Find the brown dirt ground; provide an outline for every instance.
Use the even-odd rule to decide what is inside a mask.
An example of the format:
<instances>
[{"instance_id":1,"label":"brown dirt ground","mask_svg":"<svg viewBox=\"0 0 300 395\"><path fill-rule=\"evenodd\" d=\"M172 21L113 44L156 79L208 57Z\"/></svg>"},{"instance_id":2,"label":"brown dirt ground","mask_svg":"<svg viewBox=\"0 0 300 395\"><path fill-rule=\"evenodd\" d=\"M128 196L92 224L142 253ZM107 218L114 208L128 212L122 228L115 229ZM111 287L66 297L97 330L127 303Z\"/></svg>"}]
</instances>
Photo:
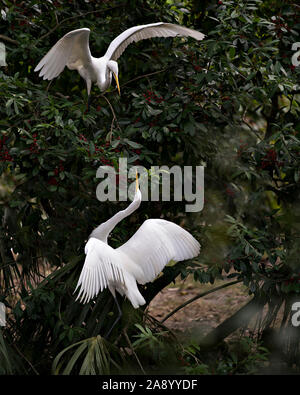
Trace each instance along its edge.
<instances>
[{"instance_id":1,"label":"brown dirt ground","mask_svg":"<svg viewBox=\"0 0 300 395\"><path fill-rule=\"evenodd\" d=\"M205 296L193 302L177 312L164 322L167 327L178 334L205 333L217 326L247 303L252 297L248 295L247 289L243 284L238 283ZM155 318L160 321L170 312L183 303L198 294L224 284L224 281L218 281L213 284L201 284L195 281L191 278L187 278L184 282L178 279L175 284L168 287L163 290L154 298L149 307L148 312Z\"/></svg>"}]
</instances>

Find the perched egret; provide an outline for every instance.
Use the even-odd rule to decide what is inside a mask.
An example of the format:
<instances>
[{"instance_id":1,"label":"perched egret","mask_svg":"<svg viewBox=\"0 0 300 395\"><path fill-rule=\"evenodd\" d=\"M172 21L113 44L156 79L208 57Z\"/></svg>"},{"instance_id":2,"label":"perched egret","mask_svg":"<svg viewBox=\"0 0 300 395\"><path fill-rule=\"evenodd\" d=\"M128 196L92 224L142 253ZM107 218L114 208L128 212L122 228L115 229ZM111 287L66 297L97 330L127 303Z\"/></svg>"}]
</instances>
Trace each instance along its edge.
<instances>
[{"instance_id":1,"label":"perched egret","mask_svg":"<svg viewBox=\"0 0 300 395\"><path fill-rule=\"evenodd\" d=\"M114 39L110 44L104 56L100 58L96 58L91 55L89 44L90 29L84 28L73 30L62 37L41 60L36 67L35 71L41 70L39 74L45 80L51 80L56 77L64 70L65 66L72 70L77 70L83 79L86 81L88 97L90 94L92 82L96 82L99 88L103 93L110 87L113 75L115 79L119 93L120 95L120 89L118 75L118 64L116 61L121 55L129 44L145 39L155 37L190 36L197 40L203 40L204 34L194 30L178 25L167 23L159 22L156 23L132 27L128 29Z\"/></svg>"},{"instance_id":2,"label":"perched egret","mask_svg":"<svg viewBox=\"0 0 300 395\"><path fill-rule=\"evenodd\" d=\"M119 315L111 328L109 333L120 318L122 313L116 297L116 291L128 298L135 309L146 303L136 284L144 284L153 281L169 261L183 261L197 256L200 251L200 244L191 234L176 224L162 219L147 219L132 237L124 244L115 250L107 244L107 239L110 233L120 221L134 212L140 206L142 198L138 183L138 179L136 175L136 191L133 201L126 209L119 212L93 230L85 247L86 258L75 291L80 286L80 290L76 299L84 303L88 302L106 287L110 290L118 307Z\"/></svg>"}]
</instances>

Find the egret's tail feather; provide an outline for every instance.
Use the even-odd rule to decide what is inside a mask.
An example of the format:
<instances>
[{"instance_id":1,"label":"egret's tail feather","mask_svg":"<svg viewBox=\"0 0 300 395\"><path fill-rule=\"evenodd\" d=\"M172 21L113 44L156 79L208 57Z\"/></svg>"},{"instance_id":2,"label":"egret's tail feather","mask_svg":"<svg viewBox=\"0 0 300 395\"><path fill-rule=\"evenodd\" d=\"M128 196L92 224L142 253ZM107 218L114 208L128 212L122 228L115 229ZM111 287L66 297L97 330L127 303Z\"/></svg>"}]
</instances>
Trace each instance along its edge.
<instances>
[{"instance_id":1,"label":"egret's tail feather","mask_svg":"<svg viewBox=\"0 0 300 395\"><path fill-rule=\"evenodd\" d=\"M139 308L139 306L141 306L145 304L146 302L144 298L141 294L138 289L134 290L135 291L130 290L126 295L127 297L135 309Z\"/></svg>"}]
</instances>

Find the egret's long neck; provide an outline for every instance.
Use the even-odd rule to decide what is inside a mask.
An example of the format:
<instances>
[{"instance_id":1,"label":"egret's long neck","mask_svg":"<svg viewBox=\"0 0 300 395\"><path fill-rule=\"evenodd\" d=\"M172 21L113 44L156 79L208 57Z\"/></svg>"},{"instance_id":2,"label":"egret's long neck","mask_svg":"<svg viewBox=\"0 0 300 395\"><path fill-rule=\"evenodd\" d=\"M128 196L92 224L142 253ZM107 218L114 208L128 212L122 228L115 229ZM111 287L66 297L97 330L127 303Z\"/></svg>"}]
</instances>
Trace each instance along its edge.
<instances>
[{"instance_id":1,"label":"egret's long neck","mask_svg":"<svg viewBox=\"0 0 300 395\"><path fill-rule=\"evenodd\" d=\"M102 58L93 58L93 64L96 74L96 82L98 86L101 91L104 91L109 88L109 86L111 82L111 74L107 66L108 60L104 57L100 57Z\"/></svg>"},{"instance_id":2,"label":"egret's long neck","mask_svg":"<svg viewBox=\"0 0 300 395\"><path fill-rule=\"evenodd\" d=\"M102 241L107 243L107 240L108 236L118 223L128 216L132 214L133 212L139 208L141 201L141 194L139 190L135 193L135 197L131 204L125 209L117 213L111 218L107 221L98 226L96 229L94 229L90 236L90 237L94 237L101 240Z\"/></svg>"}]
</instances>

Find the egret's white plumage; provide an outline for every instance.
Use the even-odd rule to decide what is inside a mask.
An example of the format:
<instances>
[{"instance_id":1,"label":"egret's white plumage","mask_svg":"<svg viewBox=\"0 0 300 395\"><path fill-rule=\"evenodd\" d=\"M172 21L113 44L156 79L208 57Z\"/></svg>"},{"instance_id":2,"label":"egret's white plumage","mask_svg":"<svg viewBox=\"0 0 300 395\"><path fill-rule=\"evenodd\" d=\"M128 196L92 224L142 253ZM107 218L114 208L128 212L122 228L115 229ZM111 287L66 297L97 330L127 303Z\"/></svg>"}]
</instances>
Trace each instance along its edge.
<instances>
[{"instance_id":1,"label":"egret's white plumage","mask_svg":"<svg viewBox=\"0 0 300 395\"><path fill-rule=\"evenodd\" d=\"M78 29L72 31L68 33L59 40L41 60L36 67L35 71L40 71L39 75L47 80L51 80L56 77L64 70L65 66L72 70L77 70L81 76L86 81L88 94L90 94L91 86L92 82L96 82L101 91L107 90L110 86L113 74L116 81L119 92L120 93L118 77L118 65L116 61L122 54L129 44L145 39L157 37L171 37L180 36L191 37L197 40L203 40L204 34L186 27L169 23L158 22L156 23L132 27L128 29L115 38L110 44L104 56L100 58L96 58L91 55L89 44L90 29L86 28Z\"/></svg>"},{"instance_id":2,"label":"egret's white plumage","mask_svg":"<svg viewBox=\"0 0 300 395\"><path fill-rule=\"evenodd\" d=\"M135 308L146 303L138 288L136 283L143 284L153 281L162 270L171 260L180 261L196 257L200 251L200 244L191 234L176 224L162 219L147 219L132 237L124 244L115 250L107 244L107 237L117 223L129 215L139 207L141 202L141 191L137 189L133 202L124 210L119 212L109 220L97 227L92 233L85 247L86 259L76 288L81 287L77 298L85 303L89 301L104 289L108 288L115 298L115 291L126 296Z\"/></svg>"}]
</instances>

